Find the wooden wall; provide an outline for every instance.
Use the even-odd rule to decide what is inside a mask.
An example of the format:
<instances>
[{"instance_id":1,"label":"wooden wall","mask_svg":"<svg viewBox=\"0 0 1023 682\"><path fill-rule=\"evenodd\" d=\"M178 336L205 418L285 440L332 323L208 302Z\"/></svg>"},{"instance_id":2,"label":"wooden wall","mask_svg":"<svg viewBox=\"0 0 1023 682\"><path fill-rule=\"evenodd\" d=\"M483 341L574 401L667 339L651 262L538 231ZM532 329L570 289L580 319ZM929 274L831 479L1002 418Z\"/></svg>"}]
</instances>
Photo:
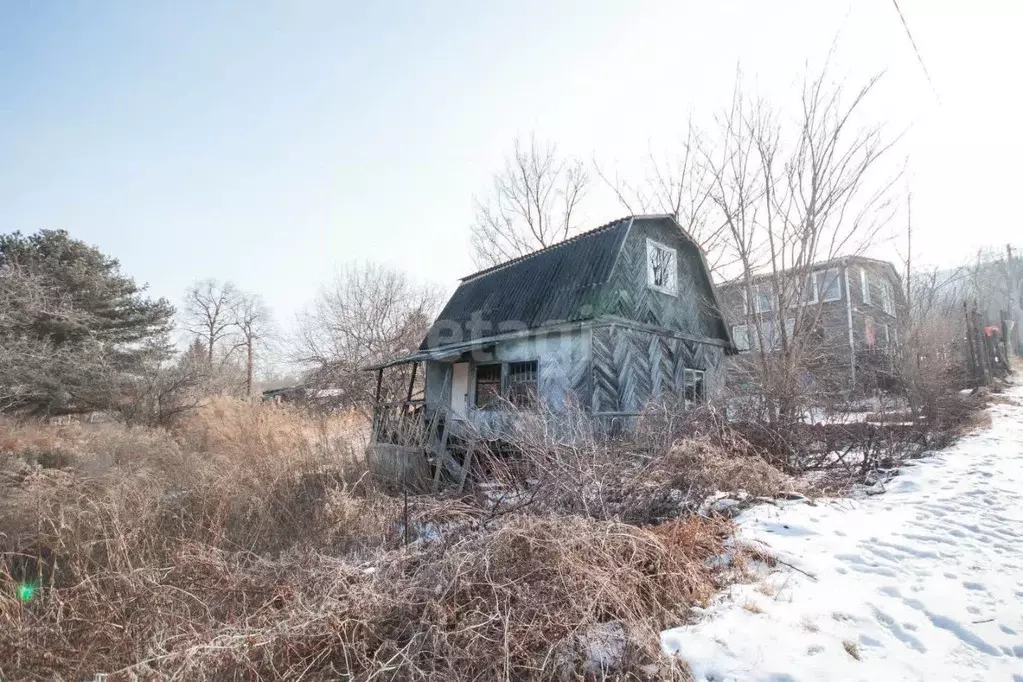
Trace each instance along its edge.
<instances>
[{"instance_id":1,"label":"wooden wall","mask_svg":"<svg viewBox=\"0 0 1023 682\"><path fill-rule=\"evenodd\" d=\"M684 369L697 369L705 372L705 384L708 397L712 398L720 381L724 353L723 348L618 325L605 325L593 328L592 349L592 375L593 390L591 407L594 412L640 412L649 400L668 394L684 395Z\"/></svg>"}]
</instances>

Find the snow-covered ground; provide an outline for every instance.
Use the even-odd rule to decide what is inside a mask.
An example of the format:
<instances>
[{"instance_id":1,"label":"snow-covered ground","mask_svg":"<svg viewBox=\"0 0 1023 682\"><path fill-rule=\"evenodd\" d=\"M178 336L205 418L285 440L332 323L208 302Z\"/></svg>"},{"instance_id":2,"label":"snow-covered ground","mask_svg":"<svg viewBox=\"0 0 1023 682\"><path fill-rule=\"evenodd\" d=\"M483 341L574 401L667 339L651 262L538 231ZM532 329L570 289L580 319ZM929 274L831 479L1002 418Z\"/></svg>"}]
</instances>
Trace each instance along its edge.
<instances>
[{"instance_id":1,"label":"snow-covered ground","mask_svg":"<svg viewBox=\"0 0 1023 682\"><path fill-rule=\"evenodd\" d=\"M990 681L1023 682L1023 387L1014 387L1006 396L1021 404L992 406L992 427L967 436L954 446L911 463L887 485L886 494L855 499L767 504L749 510L739 517L741 538L766 544L772 554L799 570L780 565L758 583L733 586L703 613L697 623L662 632L663 647L687 660L697 682L865 680Z\"/></svg>"}]
</instances>

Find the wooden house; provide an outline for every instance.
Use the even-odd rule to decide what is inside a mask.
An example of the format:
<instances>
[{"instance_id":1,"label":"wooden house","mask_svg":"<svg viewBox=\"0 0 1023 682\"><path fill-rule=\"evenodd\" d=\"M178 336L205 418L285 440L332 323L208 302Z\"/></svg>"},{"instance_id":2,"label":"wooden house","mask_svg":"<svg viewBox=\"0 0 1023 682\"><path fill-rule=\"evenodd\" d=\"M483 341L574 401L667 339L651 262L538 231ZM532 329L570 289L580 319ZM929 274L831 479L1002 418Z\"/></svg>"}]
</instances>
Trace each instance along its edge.
<instances>
[{"instance_id":1,"label":"wooden house","mask_svg":"<svg viewBox=\"0 0 1023 682\"><path fill-rule=\"evenodd\" d=\"M619 219L544 249L464 277L415 353L372 368L381 373L398 364L416 363L424 366L425 390L418 404L380 404L373 433L377 443L388 440L389 412L421 414L426 424L444 424L442 442L450 435L474 434L498 439L507 432L519 409L537 410L549 415L578 410L604 423L627 427L648 401L668 394L690 402L702 402L715 393L720 382L724 356L736 351L701 249L671 216L634 216Z\"/></svg>"},{"instance_id":2,"label":"wooden house","mask_svg":"<svg viewBox=\"0 0 1023 682\"><path fill-rule=\"evenodd\" d=\"M891 262L858 256L831 259L800 270L755 275L719 285L720 295L739 354L731 366L733 377L741 378L745 355L752 353L777 350L782 342L782 323L788 339L796 332L818 349L816 373L838 389L872 387L889 374L905 312L905 301L901 278Z\"/></svg>"}]
</instances>

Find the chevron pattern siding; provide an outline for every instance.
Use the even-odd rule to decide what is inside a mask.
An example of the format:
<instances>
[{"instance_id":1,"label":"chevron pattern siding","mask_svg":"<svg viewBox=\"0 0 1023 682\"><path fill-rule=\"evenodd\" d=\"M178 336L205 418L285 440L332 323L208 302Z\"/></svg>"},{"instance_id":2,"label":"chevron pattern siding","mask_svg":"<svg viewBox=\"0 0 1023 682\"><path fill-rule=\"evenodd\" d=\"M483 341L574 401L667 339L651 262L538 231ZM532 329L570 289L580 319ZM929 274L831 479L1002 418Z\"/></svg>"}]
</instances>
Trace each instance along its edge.
<instances>
[{"instance_id":1,"label":"chevron pattern siding","mask_svg":"<svg viewBox=\"0 0 1023 682\"><path fill-rule=\"evenodd\" d=\"M669 223L658 221L636 222L623 246L605 289L603 313L701 338L724 339L724 325L714 307L700 257L695 247L681 239L677 231ZM647 238L678 249L677 268L677 297L647 287Z\"/></svg>"},{"instance_id":2,"label":"chevron pattern siding","mask_svg":"<svg viewBox=\"0 0 1023 682\"><path fill-rule=\"evenodd\" d=\"M705 371L708 390L713 391L722 364L723 350L707 344L694 343L645 331L610 325L594 328L592 346L593 412L639 412L649 400L665 395L682 395L684 390L684 370L688 368Z\"/></svg>"}]
</instances>

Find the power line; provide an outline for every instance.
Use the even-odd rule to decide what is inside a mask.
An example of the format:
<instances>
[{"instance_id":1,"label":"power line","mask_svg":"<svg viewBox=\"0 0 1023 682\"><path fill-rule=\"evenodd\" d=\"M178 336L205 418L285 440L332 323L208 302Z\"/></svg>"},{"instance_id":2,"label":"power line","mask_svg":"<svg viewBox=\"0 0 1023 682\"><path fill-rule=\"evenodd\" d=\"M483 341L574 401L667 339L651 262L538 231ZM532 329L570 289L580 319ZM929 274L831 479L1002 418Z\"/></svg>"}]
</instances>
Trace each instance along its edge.
<instances>
[{"instance_id":1,"label":"power line","mask_svg":"<svg viewBox=\"0 0 1023 682\"><path fill-rule=\"evenodd\" d=\"M907 35L933 93L941 105L941 99L938 93L921 54L911 32L905 17L898 3L898 0L892 0Z\"/></svg>"}]
</instances>

